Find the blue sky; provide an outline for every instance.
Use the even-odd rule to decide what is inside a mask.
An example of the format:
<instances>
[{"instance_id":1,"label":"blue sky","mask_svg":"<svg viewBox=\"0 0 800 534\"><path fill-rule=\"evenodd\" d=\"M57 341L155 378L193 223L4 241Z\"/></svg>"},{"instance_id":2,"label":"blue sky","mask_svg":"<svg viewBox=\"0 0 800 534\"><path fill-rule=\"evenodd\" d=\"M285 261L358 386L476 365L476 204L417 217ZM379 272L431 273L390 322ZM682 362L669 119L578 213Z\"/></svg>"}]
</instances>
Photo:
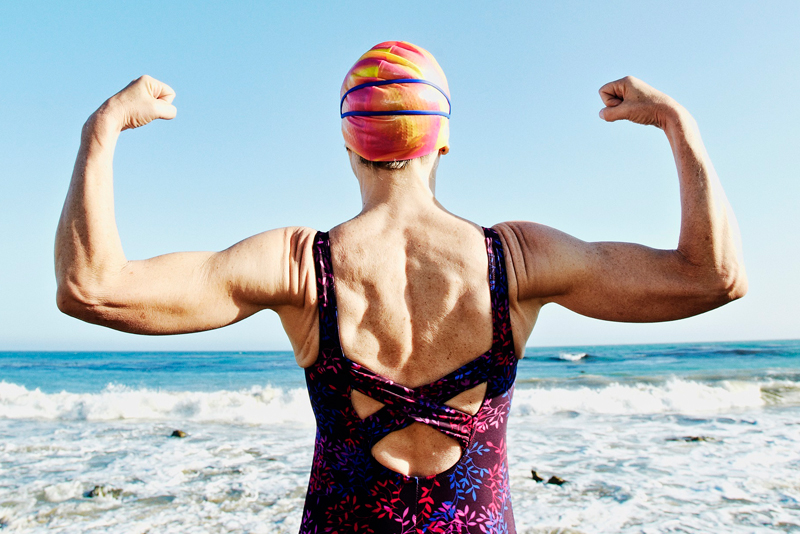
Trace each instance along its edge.
<instances>
[{"instance_id":1,"label":"blue sky","mask_svg":"<svg viewBox=\"0 0 800 534\"><path fill-rule=\"evenodd\" d=\"M741 225L750 284L748 297L721 309L689 320L651 325L624 325L590 320L553 305L545 307L528 345L555 345L800 338L799 172L800 2L460 2L230 2L5 2L0 5L0 113L0 349L264 350L289 348L276 316L267 311L231 327L213 332L166 338L149 338L113 332L66 317L56 310L52 259L53 237L85 119L109 96L145 72L170 84L177 92L178 118L122 134L115 157L116 216L128 258L137 259L179 250L218 250L259 231L294 224L326 229L357 214L361 200L343 148L337 111L339 88L345 72L366 49L383 40L408 40L431 50L446 72L452 95L451 152L440 164L437 195L446 208L486 226L510 219L536 220L588 240L631 241L669 249L677 243L679 216L678 186L668 142L659 130L628 124L606 124L596 116L601 104L596 90L607 81L633 74L674 97L692 112Z\"/></svg>"}]
</instances>

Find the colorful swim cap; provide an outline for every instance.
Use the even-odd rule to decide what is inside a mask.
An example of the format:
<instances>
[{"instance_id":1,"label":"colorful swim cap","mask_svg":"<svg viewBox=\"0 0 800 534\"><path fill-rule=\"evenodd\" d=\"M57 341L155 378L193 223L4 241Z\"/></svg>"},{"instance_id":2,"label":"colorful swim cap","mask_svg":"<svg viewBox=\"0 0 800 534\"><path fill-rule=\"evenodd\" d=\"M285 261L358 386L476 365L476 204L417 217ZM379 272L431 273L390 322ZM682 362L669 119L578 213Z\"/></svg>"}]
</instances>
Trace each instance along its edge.
<instances>
[{"instance_id":1,"label":"colorful swim cap","mask_svg":"<svg viewBox=\"0 0 800 534\"><path fill-rule=\"evenodd\" d=\"M414 159L449 146L449 127L450 105L448 84L443 71L433 56L428 51L407 42L391 41L376 45L359 59L347 74L341 88L340 112L342 119L342 130L346 146L369 161L388 161Z\"/></svg>"}]
</instances>

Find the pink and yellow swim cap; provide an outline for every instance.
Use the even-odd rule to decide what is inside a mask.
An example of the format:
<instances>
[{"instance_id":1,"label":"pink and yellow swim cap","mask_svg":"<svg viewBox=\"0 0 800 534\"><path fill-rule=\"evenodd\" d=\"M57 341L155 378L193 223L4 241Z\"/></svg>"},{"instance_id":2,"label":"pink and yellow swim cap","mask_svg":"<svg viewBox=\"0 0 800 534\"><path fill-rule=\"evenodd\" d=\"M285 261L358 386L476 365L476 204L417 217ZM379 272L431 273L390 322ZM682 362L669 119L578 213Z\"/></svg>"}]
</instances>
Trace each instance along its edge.
<instances>
[{"instance_id":1,"label":"pink and yellow swim cap","mask_svg":"<svg viewBox=\"0 0 800 534\"><path fill-rule=\"evenodd\" d=\"M374 46L357 61L347 74L341 88L340 112L342 119L342 130L346 146L367 160L376 161L406 160L423 156L443 148L449 149L449 123L450 109L449 90L444 73L432 54L418 46L403 41L388 41Z\"/></svg>"}]
</instances>

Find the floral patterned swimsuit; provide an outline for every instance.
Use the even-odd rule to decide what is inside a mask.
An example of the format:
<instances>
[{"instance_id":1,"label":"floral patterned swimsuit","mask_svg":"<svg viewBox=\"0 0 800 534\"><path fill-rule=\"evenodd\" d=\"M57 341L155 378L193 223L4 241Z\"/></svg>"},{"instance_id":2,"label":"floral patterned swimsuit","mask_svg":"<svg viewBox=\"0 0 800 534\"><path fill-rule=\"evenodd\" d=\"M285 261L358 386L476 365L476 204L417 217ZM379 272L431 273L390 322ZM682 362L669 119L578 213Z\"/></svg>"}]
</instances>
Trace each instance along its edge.
<instances>
[{"instance_id":1,"label":"floral patterned swimsuit","mask_svg":"<svg viewBox=\"0 0 800 534\"><path fill-rule=\"evenodd\" d=\"M328 233L317 232L314 244L320 327L320 351L316 362L306 369L306 381L317 423L314 457L300 534L349 533L399 534L404 533L515 533L510 496L506 447L506 425L512 397L517 364L510 323L507 279L502 245L496 232L485 228L493 323L493 343L489 351L440 379L416 388L407 388L375 373L347 358L343 353L339 338L335 289ZM384 466L372 457L372 446L389 433L406 427L415 421L429 425L458 441L462 449L461 459L445 472L426 477L405 476ZM446 406L446 400L485 382L487 386L484 403L474 416ZM382 408L362 420L351 405L351 391L355 389L384 404Z\"/></svg>"}]
</instances>

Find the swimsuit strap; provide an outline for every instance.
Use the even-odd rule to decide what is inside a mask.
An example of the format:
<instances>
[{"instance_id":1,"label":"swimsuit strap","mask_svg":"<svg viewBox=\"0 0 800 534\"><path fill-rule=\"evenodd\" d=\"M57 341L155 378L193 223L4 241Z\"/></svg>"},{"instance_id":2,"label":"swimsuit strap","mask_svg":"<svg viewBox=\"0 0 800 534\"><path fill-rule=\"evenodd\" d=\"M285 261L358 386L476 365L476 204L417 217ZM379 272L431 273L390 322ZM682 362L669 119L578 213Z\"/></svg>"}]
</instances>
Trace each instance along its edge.
<instances>
[{"instance_id":1,"label":"swimsuit strap","mask_svg":"<svg viewBox=\"0 0 800 534\"><path fill-rule=\"evenodd\" d=\"M514 342L510 314L510 305L507 272L503 246L498 232L490 228L484 228L489 259L490 271L489 275L492 300L493 328L493 345L491 351L494 355L493 360L492 380L488 382L486 397L491 398L502 394L512 387L515 379L518 360Z\"/></svg>"},{"instance_id":2,"label":"swimsuit strap","mask_svg":"<svg viewBox=\"0 0 800 534\"><path fill-rule=\"evenodd\" d=\"M504 250L498 233L494 229L484 228L485 239L489 261L489 279L492 304L493 324L493 345L492 350L514 351L513 340L511 333L510 308L506 267Z\"/></svg>"},{"instance_id":3,"label":"swimsuit strap","mask_svg":"<svg viewBox=\"0 0 800 534\"><path fill-rule=\"evenodd\" d=\"M320 355L326 354L332 349L341 351L337 315L337 306L334 277L332 268L329 232L317 232L313 246L315 266L320 329Z\"/></svg>"}]
</instances>

